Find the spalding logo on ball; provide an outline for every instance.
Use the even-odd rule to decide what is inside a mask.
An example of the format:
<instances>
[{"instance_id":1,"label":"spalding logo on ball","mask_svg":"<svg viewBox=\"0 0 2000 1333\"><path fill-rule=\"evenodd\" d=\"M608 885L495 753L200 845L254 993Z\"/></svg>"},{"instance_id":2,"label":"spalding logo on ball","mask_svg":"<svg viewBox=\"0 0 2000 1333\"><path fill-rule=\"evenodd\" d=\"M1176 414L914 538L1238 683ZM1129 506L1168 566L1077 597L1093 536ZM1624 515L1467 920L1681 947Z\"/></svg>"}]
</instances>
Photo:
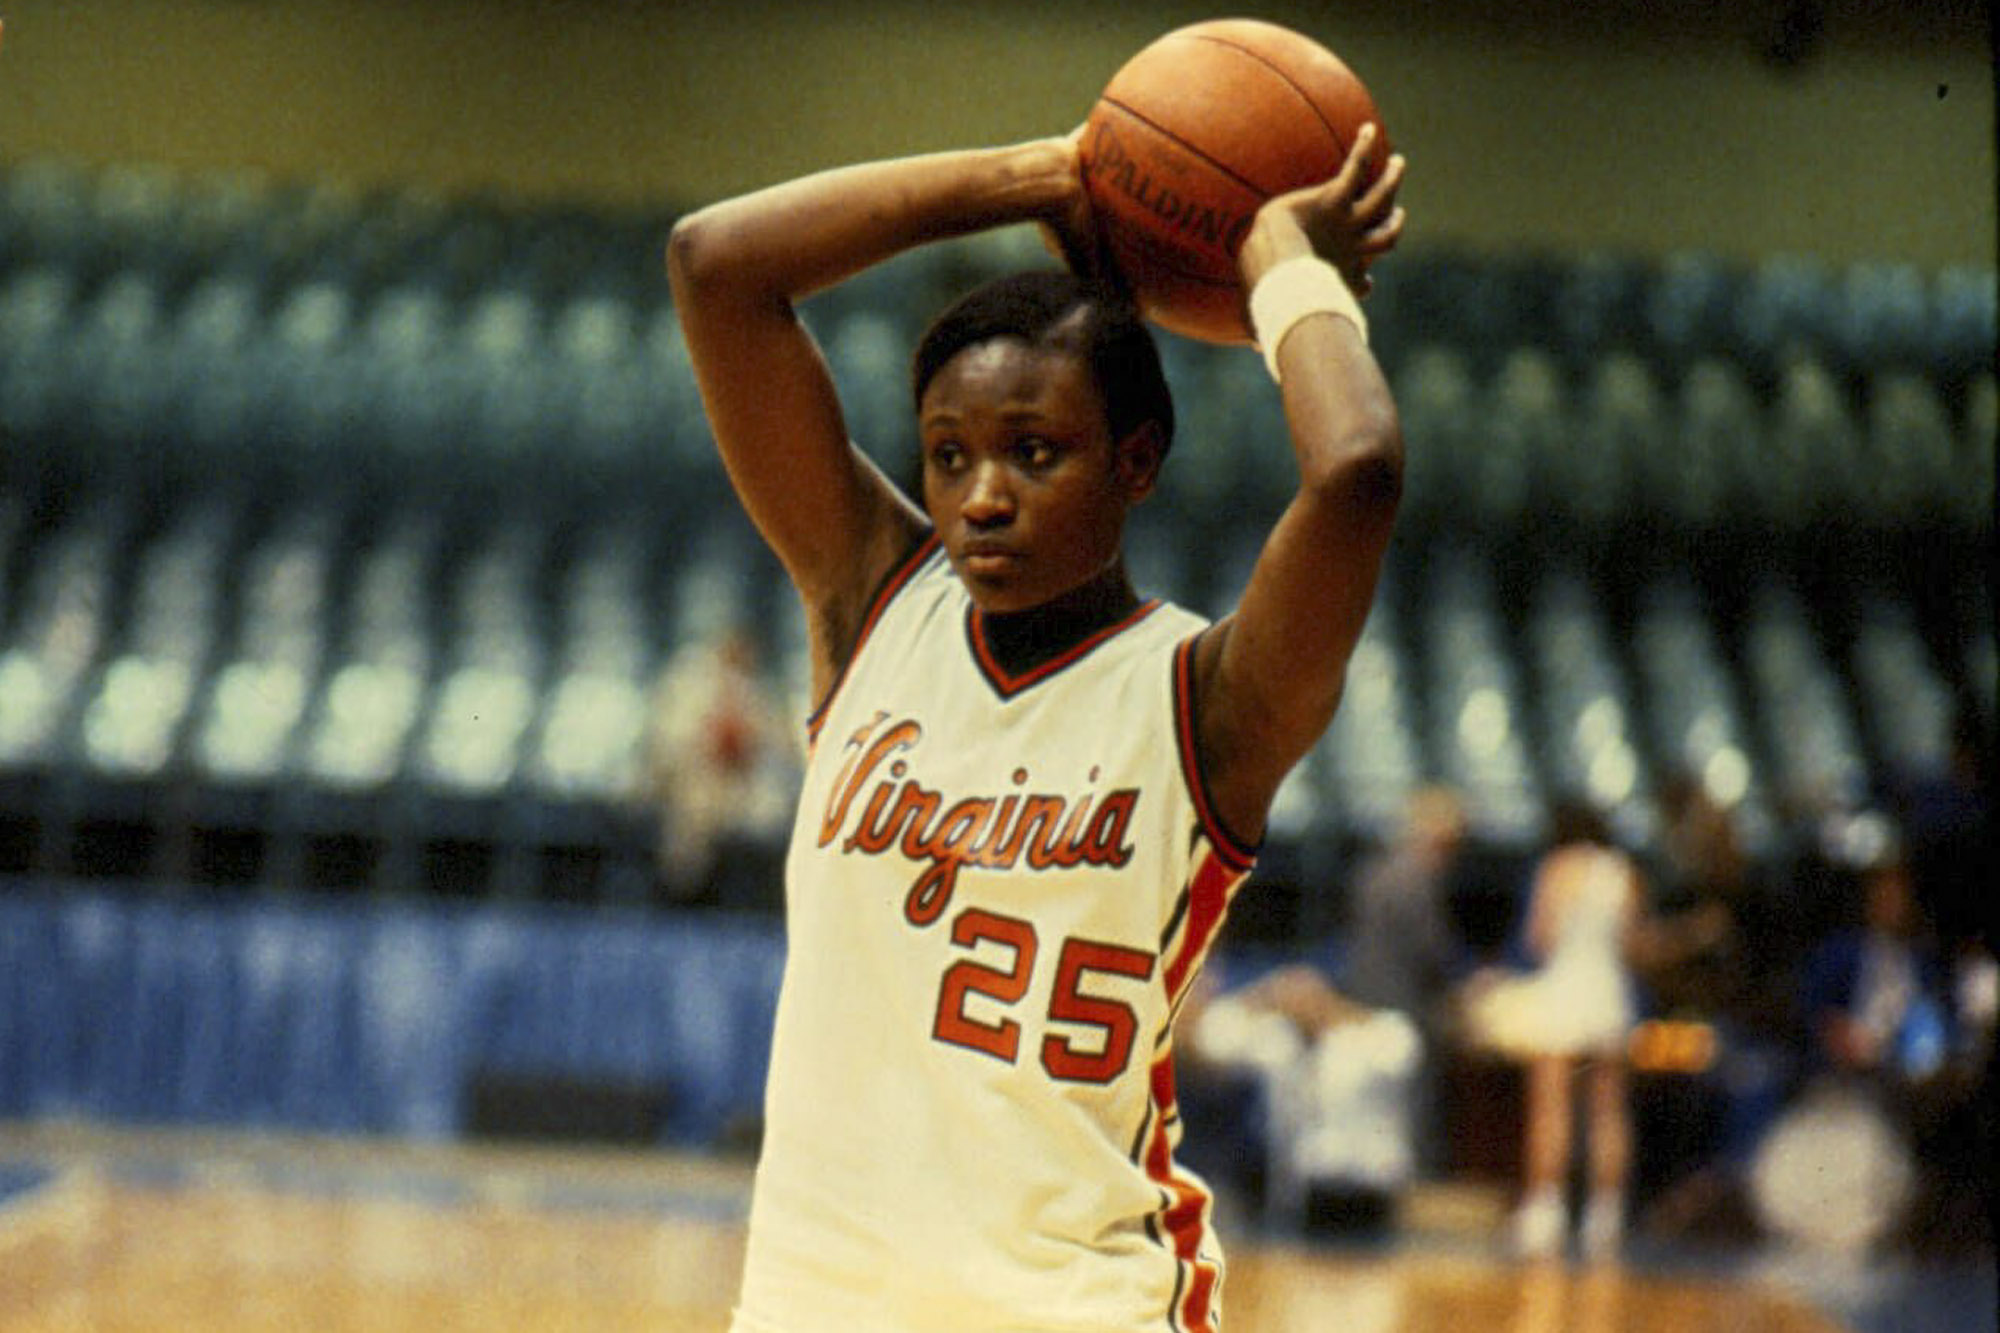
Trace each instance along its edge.
<instances>
[{"instance_id":1,"label":"spalding logo on ball","mask_svg":"<svg viewBox=\"0 0 2000 1333\"><path fill-rule=\"evenodd\" d=\"M1084 183L1114 259L1149 319L1174 332L1214 344L1251 341L1235 259L1258 207L1271 196L1324 181L1336 174L1362 124L1380 121L1370 92L1345 64L1321 43L1270 22L1237 19L1202 22L1171 31L1139 51L1110 79L1088 117L1080 151ZM1392 150L1382 133L1369 153L1369 176L1384 169Z\"/></svg>"}]
</instances>

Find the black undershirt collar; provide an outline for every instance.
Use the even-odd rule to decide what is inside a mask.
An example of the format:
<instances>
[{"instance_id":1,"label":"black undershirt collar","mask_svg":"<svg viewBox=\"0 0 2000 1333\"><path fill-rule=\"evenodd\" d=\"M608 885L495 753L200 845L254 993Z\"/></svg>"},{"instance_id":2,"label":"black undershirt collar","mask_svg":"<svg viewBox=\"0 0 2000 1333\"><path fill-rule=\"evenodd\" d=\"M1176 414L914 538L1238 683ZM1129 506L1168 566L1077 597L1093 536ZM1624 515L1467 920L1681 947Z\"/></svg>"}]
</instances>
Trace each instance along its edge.
<instances>
[{"instance_id":1,"label":"black undershirt collar","mask_svg":"<svg viewBox=\"0 0 2000 1333\"><path fill-rule=\"evenodd\" d=\"M1072 649L1092 635L1131 616L1141 605L1121 560L1088 582L1040 606L1017 612L991 614L973 611L972 632L982 640L995 665L1010 677L1021 678Z\"/></svg>"}]
</instances>

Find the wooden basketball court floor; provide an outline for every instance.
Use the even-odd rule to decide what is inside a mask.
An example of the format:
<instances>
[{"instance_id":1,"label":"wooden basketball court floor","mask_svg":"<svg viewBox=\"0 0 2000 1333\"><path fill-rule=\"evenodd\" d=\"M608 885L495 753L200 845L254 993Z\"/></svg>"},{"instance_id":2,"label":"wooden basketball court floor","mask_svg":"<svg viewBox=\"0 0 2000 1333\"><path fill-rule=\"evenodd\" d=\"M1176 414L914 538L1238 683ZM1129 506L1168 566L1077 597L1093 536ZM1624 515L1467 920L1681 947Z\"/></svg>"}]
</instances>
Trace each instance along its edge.
<instances>
[{"instance_id":1,"label":"wooden basketball court floor","mask_svg":"<svg viewBox=\"0 0 2000 1333\"><path fill-rule=\"evenodd\" d=\"M669 1330L673 1333L723 1333L739 1270L750 1173L747 1163L653 1153L391 1144L38 1124L0 1127L0 1333L292 1333L296 1330L463 1331ZM1851 1333L1791 1290L1750 1277L1646 1270L1635 1264L1515 1264L1491 1240L1500 1215L1497 1200L1413 1200L1399 1242L1362 1248L1272 1243L1231 1236L1225 1312L1230 1333Z\"/></svg>"}]
</instances>

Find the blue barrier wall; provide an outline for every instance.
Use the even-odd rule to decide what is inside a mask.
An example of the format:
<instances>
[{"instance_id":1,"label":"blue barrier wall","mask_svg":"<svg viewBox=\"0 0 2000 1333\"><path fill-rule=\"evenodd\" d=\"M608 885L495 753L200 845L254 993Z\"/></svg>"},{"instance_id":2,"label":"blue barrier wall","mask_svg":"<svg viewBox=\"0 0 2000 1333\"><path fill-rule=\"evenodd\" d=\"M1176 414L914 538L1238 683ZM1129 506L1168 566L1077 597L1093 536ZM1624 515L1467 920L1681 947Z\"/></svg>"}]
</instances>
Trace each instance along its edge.
<instances>
[{"instance_id":1,"label":"blue barrier wall","mask_svg":"<svg viewBox=\"0 0 2000 1333\"><path fill-rule=\"evenodd\" d=\"M154 1123L224 1124L440 1138L463 1127L467 1087L476 1072L665 1084L671 1093L668 1137L687 1144L711 1142L730 1120L759 1110L784 942L775 923L718 916L677 917L521 906L333 905L279 900L223 902L44 890L0 880L0 1117L71 1116Z\"/></svg>"}]
</instances>

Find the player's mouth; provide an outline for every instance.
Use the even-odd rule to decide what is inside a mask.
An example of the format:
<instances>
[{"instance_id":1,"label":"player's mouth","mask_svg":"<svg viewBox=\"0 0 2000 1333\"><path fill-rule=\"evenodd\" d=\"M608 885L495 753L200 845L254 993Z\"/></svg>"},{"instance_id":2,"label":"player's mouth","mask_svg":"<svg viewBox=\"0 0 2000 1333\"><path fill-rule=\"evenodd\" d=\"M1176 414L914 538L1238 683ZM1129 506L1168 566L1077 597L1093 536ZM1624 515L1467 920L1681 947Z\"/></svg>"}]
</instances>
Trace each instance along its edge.
<instances>
[{"instance_id":1,"label":"player's mouth","mask_svg":"<svg viewBox=\"0 0 2000 1333\"><path fill-rule=\"evenodd\" d=\"M981 576L992 576L1006 573L1025 560L1025 555L1014 547L989 541L973 541L963 547L960 554L961 565L968 573Z\"/></svg>"}]
</instances>

